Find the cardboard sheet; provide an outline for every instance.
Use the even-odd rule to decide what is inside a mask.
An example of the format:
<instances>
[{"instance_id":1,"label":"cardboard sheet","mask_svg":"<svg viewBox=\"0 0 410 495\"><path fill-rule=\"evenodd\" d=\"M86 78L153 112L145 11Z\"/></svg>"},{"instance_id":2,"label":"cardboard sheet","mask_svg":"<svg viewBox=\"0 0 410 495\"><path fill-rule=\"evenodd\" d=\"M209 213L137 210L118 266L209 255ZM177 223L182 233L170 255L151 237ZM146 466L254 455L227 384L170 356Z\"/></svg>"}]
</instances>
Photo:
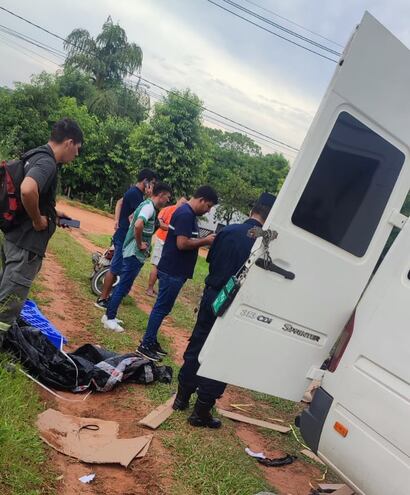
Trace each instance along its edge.
<instances>
[{"instance_id":1,"label":"cardboard sheet","mask_svg":"<svg viewBox=\"0 0 410 495\"><path fill-rule=\"evenodd\" d=\"M106 421L95 418L85 418L65 415L53 409L49 409L38 416L36 423L43 441L58 451L64 454L88 463L118 463L127 467L135 457L142 457L147 453L153 435L145 435L140 437L125 439L118 439L119 423L112 421Z\"/></svg>"}]
</instances>

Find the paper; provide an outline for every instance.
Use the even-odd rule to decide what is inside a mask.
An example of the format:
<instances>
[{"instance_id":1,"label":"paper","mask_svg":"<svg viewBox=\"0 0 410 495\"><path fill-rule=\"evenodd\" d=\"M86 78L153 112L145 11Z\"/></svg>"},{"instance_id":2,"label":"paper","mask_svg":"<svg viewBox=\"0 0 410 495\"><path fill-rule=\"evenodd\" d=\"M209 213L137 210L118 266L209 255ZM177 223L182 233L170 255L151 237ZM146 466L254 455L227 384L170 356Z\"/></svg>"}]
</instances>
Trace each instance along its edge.
<instances>
[{"instance_id":1,"label":"paper","mask_svg":"<svg viewBox=\"0 0 410 495\"><path fill-rule=\"evenodd\" d=\"M250 449L247 447L246 446L245 451L246 453L252 457L255 458L265 459L266 457L263 452L259 452L259 453L254 452Z\"/></svg>"},{"instance_id":2,"label":"paper","mask_svg":"<svg viewBox=\"0 0 410 495\"><path fill-rule=\"evenodd\" d=\"M145 435L140 437L125 439L118 439L119 423L112 421L106 421L95 418L84 418L66 415L52 409L48 409L38 416L37 423L41 438L52 447L63 454L73 457L88 463L118 463L127 467L136 456L141 457L145 454L152 439L152 435Z\"/></svg>"},{"instance_id":3,"label":"paper","mask_svg":"<svg viewBox=\"0 0 410 495\"><path fill-rule=\"evenodd\" d=\"M86 484L91 483L95 478L95 473L91 473L93 474L83 476L79 478L79 481Z\"/></svg>"}]
</instances>

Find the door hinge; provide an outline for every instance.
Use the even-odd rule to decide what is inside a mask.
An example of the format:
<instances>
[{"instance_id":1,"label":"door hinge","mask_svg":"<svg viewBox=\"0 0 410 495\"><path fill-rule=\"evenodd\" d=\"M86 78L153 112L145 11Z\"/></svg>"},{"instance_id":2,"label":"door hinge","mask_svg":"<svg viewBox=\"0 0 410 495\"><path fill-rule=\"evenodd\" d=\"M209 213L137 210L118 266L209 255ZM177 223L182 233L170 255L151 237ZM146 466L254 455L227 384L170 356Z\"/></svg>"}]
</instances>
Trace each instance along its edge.
<instances>
[{"instance_id":1,"label":"door hinge","mask_svg":"<svg viewBox=\"0 0 410 495\"><path fill-rule=\"evenodd\" d=\"M390 216L388 222L392 225L400 229L402 229L408 218L397 210L395 209Z\"/></svg>"},{"instance_id":2,"label":"door hinge","mask_svg":"<svg viewBox=\"0 0 410 495\"><path fill-rule=\"evenodd\" d=\"M325 370L312 366L308 371L306 375L306 378L313 380L317 380L319 381L323 378L325 371Z\"/></svg>"}]
</instances>

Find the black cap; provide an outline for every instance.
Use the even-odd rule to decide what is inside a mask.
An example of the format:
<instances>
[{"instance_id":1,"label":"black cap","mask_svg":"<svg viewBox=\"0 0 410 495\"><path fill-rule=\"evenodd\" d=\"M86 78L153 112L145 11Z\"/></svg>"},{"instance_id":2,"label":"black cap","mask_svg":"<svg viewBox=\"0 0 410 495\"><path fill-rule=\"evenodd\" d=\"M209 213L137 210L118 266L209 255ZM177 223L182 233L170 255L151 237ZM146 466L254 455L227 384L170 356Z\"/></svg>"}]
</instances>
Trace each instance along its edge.
<instances>
[{"instance_id":1,"label":"black cap","mask_svg":"<svg viewBox=\"0 0 410 495\"><path fill-rule=\"evenodd\" d=\"M261 205L266 206L271 208L275 202L276 198L276 196L272 194L267 192L266 192L261 193L261 194L256 202L256 205Z\"/></svg>"}]
</instances>

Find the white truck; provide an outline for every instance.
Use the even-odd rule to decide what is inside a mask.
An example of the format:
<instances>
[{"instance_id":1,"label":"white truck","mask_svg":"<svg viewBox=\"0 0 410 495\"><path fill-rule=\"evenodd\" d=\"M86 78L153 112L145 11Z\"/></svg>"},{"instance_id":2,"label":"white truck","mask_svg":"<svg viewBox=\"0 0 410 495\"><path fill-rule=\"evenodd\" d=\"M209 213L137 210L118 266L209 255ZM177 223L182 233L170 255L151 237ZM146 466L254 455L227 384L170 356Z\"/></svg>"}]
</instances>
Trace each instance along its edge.
<instances>
[{"instance_id":1,"label":"white truck","mask_svg":"<svg viewBox=\"0 0 410 495\"><path fill-rule=\"evenodd\" d=\"M200 355L200 375L295 401L300 401L311 380L322 380L310 407L301 414L301 433L308 445L360 495L410 495L410 222L400 212L410 186L410 51L374 18L366 12L362 21L349 41L301 149L264 227L277 232L278 237L269 244L270 263L254 263L261 254L261 241L257 241L248 263L248 270L239 291L225 314L217 320ZM394 225L402 229L375 274L375 267ZM327 369L320 369L330 353L333 359Z\"/></svg>"}]
</instances>

